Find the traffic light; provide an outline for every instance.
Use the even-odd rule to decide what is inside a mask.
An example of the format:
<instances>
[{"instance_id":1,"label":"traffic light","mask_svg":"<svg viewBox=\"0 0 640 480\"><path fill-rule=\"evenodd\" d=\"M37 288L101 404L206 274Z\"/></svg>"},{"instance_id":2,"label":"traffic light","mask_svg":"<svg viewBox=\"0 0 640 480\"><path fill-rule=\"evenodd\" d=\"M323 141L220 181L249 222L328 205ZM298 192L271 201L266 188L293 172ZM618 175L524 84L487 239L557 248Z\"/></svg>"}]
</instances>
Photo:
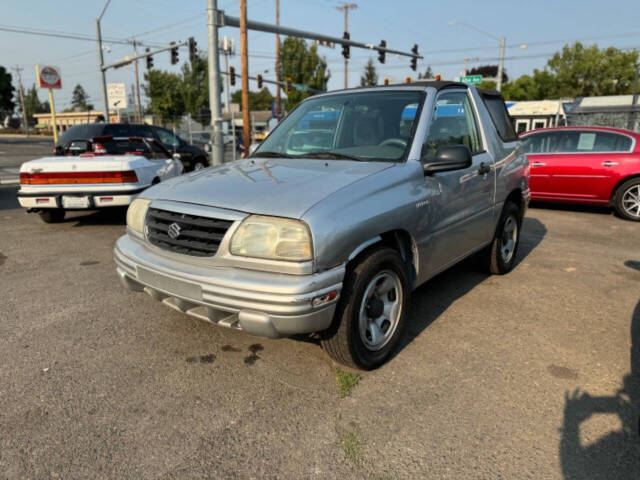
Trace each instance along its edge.
<instances>
[{"instance_id":1,"label":"traffic light","mask_svg":"<svg viewBox=\"0 0 640 480\"><path fill-rule=\"evenodd\" d=\"M189 37L188 41L189 57L190 61L193 62L196 60L197 56L197 44L194 38L195 37Z\"/></svg>"},{"instance_id":2,"label":"traffic light","mask_svg":"<svg viewBox=\"0 0 640 480\"><path fill-rule=\"evenodd\" d=\"M440 81L442 80L442 76L441 74L437 74L434 76L434 80L436 81Z\"/></svg>"},{"instance_id":3,"label":"traffic light","mask_svg":"<svg viewBox=\"0 0 640 480\"><path fill-rule=\"evenodd\" d=\"M178 47L175 47L170 50L171 65L172 64L173 65L177 64L179 60L178 55ZM174 42L170 42L170 45L174 45L176 43Z\"/></svg>"},{"instance_id":4,"label":"traffic light","mask_svg":"<svg viewBox=\"0 0 640 480\"><path fill-rule=\"evenodd\" d=\"M290 93L291 85L292 80L291 77L286 77L285 80L285 91L288 95Z\"/></svg>"},{"instance_id":5,"label":"traffic light","mask_svg":"<svg viewBox=\"0 0 640 480\"><path fill-rule=\"evenodd\" d=\"M417 67L417 57L416 57L418 54L418 45L416 44L415 43L411 51L415 56L412 57L411 62L411 69L414 71L416 71Z\"/></svg>"},{"instance_id":6,"label":"traffic light","mask_svg":"<svg viewBox=\"0 0 640 480\"><path fill-rule=\"evenodd\" d=\"M412 83L412 78L411 76L407 76L405 79L405 83L409 84Z\"/></svg>"},{"instance_id":7,"label":"traffic light","mask_svg":"<svg viewBox=\"0 0 640 480\"><path fill-rule=\"evenodd\" d=\"M380 63L384 64L385 63L385 59L386 53L383 49L382 51L379 51L378 55L378 59ZM382 48L386 48L386 40L381 40L380 45L378 45Z\"/></svg>"},{"instance_id":8,"label":"traffic light","mask_svg":"<svg viewBox=\"0 0 640 480\"><path fill-rule=\"evenodd\" d=\"M146 59L146 66L148 70L151 70L153 67L153 57L151 56L147 56ZM150 48L146 48L146 53L148 53L150 52Z\"/></svg>"},{"instance_id":9,"label":"traffic light","mask_svg":"<svg viewBox=\"0 0 640 480\"><path fill-rule=\"evenodd\" d=\"M230 85L235 86L236 82L235 81L235 69L233 66L229 66L229 71Z\"/></svg>"},{"instance_id":10,"label":"traffic light","mask_svg":"<svg viewBox=\"0 0 640 480\"><path fill-rule=\"evenodd\" d=\"M342 54L345 59L349 59L350 57L350 46L347 44L343 44L342 47ZM343 39L348 40L350 39L350 33L345 31L343 35Z\"/></svg>"},{"instance_id":11,"label":"traffic light","mask_svg":"<svg viewBox=\"0 0 640 480\"><path fill-rule=\"evenodd\" d=\"M257 77L257 85L259 90L262 90L263 86L263 79L261 74L258 74Z\"/></svg>"}]
</instances>

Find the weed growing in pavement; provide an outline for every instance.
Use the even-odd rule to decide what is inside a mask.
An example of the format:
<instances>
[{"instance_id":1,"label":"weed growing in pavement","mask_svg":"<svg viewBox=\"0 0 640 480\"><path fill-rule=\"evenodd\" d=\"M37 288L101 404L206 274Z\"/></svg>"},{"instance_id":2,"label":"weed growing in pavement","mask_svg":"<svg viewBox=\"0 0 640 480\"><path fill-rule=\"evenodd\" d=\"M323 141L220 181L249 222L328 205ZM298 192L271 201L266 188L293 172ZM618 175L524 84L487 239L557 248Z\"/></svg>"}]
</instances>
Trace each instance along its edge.
<instances>
[{"instance_id":1,"label":"weed growing in pavement","mask_svg":"<svg viewBox=\"0 0 640 480\"><path fill-rule=\"evenodd\" d=\"M338 368L335 368L334 371L337 381L339 390L339 395L342 399L350 395L353 389L359 382L361 377L359 375L346 372L343 371Z\"/></svg>"},{"instance_id":2,"label":"weed growing in pavement","mask_svg":"<svg viewBox=\"0 0 640 480\"><path fill-rule=\"evenodd\" d=\"M358 459L360 455L360 451L362 444L358 438L355 432L347 432L340 438L340 444L344 453L346 458L351 461L354 461Z\"/></svg>"}]
</instances>

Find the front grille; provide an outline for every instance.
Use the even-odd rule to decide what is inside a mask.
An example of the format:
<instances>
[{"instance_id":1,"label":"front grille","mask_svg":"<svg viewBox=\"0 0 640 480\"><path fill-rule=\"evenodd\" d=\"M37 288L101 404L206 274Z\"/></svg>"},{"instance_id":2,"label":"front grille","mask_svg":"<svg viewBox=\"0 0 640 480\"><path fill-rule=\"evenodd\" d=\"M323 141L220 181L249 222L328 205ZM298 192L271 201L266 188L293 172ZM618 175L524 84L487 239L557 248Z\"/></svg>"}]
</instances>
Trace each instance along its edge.
<instances>
[{"instance_id":1,"label":"front grille","mask_svg":"<svg viewBox=\"0 0 640 480\"><path fill-rule=\"evenodd\" d=\"M174 212L152 208L149 208L146 219L147 237L152 244L166 250L194 256L211 256L215 255L226 232L233 222L231 221ZM176 231L175 223L179 228L179 234L173 237L169 235L170 229Z\"/></svg>"}]
</instances>

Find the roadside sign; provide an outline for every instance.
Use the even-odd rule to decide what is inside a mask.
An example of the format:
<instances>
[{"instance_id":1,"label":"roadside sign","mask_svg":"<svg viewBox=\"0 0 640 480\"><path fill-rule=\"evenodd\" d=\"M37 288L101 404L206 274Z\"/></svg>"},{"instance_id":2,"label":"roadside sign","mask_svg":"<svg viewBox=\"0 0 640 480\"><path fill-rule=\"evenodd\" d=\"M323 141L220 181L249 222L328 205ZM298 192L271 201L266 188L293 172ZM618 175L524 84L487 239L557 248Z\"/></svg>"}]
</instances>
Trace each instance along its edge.
<instances>
[{"instance_id":1,"label":"roadside sign","mask_svg":"<svg viewBox=\"0 0 640 480\"><path fill-rule=\"evenodd\" d=\"M44 66L36 69L38 88L57 89L61 89L61 81L60 70L58 67L50 66Z\"/></svg>"},{"instance_id":2,"label":"roadside sign","mask_svg":"<svg viewBox=\"0 0 640 480\"><path fill-rule=\"evenodd\" d=\"M472 84L478 84L482 83L483 79L482 75L472 75L468 76L464 76L460 77L460 81L463 83Z\"/></svg>"},{"instance_id":3,"label":"roadside sign","mask_svg":"<svg viewBox=\"0 0 640 480\"><path fill-rule=\"evenodd\" d=\"M126 87L124 83L108 83L107 86L107 92L109 108L116 110L120 109L127 108L127 102Z\"/></svg>"}]
</instances>

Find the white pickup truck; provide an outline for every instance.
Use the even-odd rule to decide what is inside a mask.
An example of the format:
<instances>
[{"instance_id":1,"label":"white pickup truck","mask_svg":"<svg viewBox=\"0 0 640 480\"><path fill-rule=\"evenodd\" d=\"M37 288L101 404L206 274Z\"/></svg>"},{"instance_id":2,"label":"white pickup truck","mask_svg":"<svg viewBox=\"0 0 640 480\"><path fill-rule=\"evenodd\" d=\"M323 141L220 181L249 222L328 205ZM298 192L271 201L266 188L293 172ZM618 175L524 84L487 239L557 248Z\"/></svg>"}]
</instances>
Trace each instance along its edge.
<instances>
[{"instance_id":1,"label":"white pickup truck","mask_svg":"<svg viewBox=\"0 0 640 480\"><path fill-rule=\"evenodd\" d=\"M183 171L183 166L178 158L174 158L164 147L154 140L135 137L120 138L106 137L97 137L90 141L79 140L78 150L85 152L79 155L56 156L25 162L20 169L20 189L18 193L19 204L30 212L38 212L45 223L59 222L64 219L66 210L91 210L107 207L128 206L138 194L150 186L172 177L180 175Z\"/></svg>"}]
</instances>

